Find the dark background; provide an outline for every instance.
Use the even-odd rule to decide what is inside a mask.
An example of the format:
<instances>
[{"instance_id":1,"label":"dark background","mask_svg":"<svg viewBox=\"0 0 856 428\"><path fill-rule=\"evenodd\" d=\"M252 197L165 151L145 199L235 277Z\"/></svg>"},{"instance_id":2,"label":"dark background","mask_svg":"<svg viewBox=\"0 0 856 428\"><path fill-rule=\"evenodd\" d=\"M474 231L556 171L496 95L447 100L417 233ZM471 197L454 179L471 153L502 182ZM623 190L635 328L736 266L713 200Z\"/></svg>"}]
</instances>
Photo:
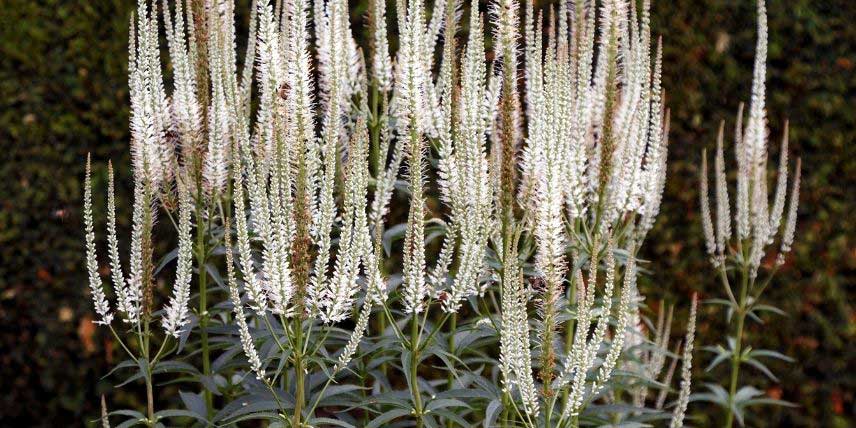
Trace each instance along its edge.
<instances>
[{"instance_id":1,"label":"dark background","mask_svg":"<svg viewBox=\"0 0 856 428\"><path fill-rule=\"evenodd\" d=\"M100 379L120 357L105 332L94 327L84 268L81 182L86 153L93 152L96 188L105 188L106 160L117 163L120 229L128 229L128 137L127 38L132 1L3 0L0 5L0 249L0 426L77 426L97 416L100 394L107 394L109 402L133 405L134 395L113 389L109 380ZM856 178L853 143L856 130L856 5L850 0L772 0L768 6L770 31L768 79L768 108L773 142L779 139L785 117L791 119L791 155L803 157L803 181L795 249L766 296L790 315L768 317L766 326L751 325L747 338L751 346L777 349L797 359L795 364L771 363L782 382L768 382L751 369L744 369L746 379L773 396L799 404L797 409L757 408L749 419L750 426L853 426L856 422L856 316L854 312L856 249L853 243ZM661 215L643 251L653 273L641 285L652 302L661 297L685 307L693 290L705 298L720 294L704 255L698 216L697 177L701 148L712 148L719 120L727 120L727 136L732 132L738 102L748 101L755 42L755 3L749 0L662 0L654 4L653 30L664 37L664 82L672 115L668 178ZM706 306L700 311L699 345L719 344L725 333L720 308ZM702 373L710 356L697 351L695 391L706 381L721 382L725 372ZM704 403L690 404L695 425L705 426L713 409ZM366 7L351 1L355 18ZM103 213L103 201L96 200L96 212Z\"/></svg>"}]
</instances>

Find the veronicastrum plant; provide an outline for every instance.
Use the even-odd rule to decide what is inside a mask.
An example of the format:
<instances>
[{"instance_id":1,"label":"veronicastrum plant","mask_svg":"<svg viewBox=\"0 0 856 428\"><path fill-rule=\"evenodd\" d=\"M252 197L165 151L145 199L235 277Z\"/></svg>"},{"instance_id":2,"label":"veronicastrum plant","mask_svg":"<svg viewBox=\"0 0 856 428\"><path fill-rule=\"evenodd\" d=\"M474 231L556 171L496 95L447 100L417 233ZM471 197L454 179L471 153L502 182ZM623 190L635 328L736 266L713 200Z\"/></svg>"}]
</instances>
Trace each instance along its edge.
<instances>
[{"instance_id":1,"label":"veronicastrum plant","mask_svg":"<svg viewBox=\"0 0 856 428\"><path fill-rule=\"evenodd\" d=\"M205 127L197 89L198 76L195 67L197 54L195 40L184 32L184 22L194 20L189 4L186 15L179 4L174 16L164 13L169 51L174 63L173 76L175 88L170 98L164 91L158 37L158 20L145 3L140 3L135 19L131 18L129 74L131 102L131 147L134 181L132 230L128 255L130 270L128 278L123 273L116 224L113 172L110 164L107 209L108 250L113 293L117 299L117 309L128 328L117 331L111 323L113 316L98 272L91 198L90 166L87 161L86 201L87 261L91 288L101 323L107 325L130 359L117 368L139 367L126 383L141 378L146 380L147 414L127 413L152 426L162 417L179 416L174 411L154 412L153 373L185 372L199 380L210 373L210 352L207 334L208 311L207 300L208 258L212 254L217 218L222 218L224 200L228 205L227 167L228 147L218 135L215 122L211 121ZM177 233L178 247L155 265L153 231L159 214L165 214ZM165 359L185 347L191 331L196 327L201 330L199 347L203 369L201 373L184 362ZM174 259L177 266L171 297L162 311L155 311L157 285L155 277ZM190 307L194 259L199 286L198 307L194 313ZM165 334L159 337L152 325L159 317ZM210 391L205 393L209 413L213 411Z\"/></svg>"},{"instance_id":2,"label":"veronicastrum plant","mask_svg":"<svg viewBox=\"0 0 856 428\"><path fill-rule=\"evenodd\" d=\"M368 183L368 136L364 118L353 123L351 136L347 136L345 118L354 89L347 76L360 72L352 69L353 43L346 23L344 3L333 1L317 11L316 27L324 56L318 110L313 101L308 48L308 4L297 2L285 13L263 2L258 2L258 70L259 104L252 134L249 122L232 122L240 155L233 164L235 220L239 263L247 303L242 301L232 266L231 253L227 261L231 300L237 317L242 348L260 385L246 387L248 394L275 402L276 417L257 416L296 426L315 424L314 412L336 376L347 367L367 327L372 307L386 296L368 223L366 194ZM264 333L250 331L244 316L245 304L264 327ZM357 311L355 326L350 332L334 326ZM261 244L261 260L256 259L251 232ZM334 263L330 247L334 236L339 240ZM340 181L341 210L336 205L337 175ZM273 340L275 347L268 343L257 350L257 338ZM246 413L241 408L225 417L244 417ZM320 117L321 135L315 136L315 121ZM348 153L345 163L339 156L344 149ZM337 346L338 350L329 353L327 346ZM226 106L237 104L226 99Z\"/></svg>"},{"instance_id":3,"label":"veronicastrum plant","mask_svg":"<svg viewBox=\"0 0 856 428\"><path fill-rule=\"evenodd\" d=\"M728 336L726 344L706 347L715 356L706 370L712 370L721 363L730 362L728 389L716 384L707 384L708 393L696 394L696 399L713 402L722 407L725 415L725 426L732 426L735 419L744 426L746 408L762 404L779 405L792 405L784 401L765 396L761 390L750 385L738 386L742 365L748 365L758 370L773 381L779 381L760 359L770 358L788 361L792 359L774 350L754 349L745 343L745 327L748 320L762 323L761 317L764 312L783 313L779 308L762 303L761 299L776 272L783 264L793 242L796 225L801 169L800 159L797 160L786 214L785 209L788 174L788 132L786 123L781 143L776 188L770 206L767 184L767 157L768 135L765 101L765 87L768 34L765 2L761 0L757 4L758 22L758 36L748 119L743 127L743 105L738 112L735 133L735 151L737 162L737 192L733 222L737 232L732 234L731 204L728 194L723 147L724 122L720 125L714 164L715 200L715 226L712 217L709 203L707 155L703 153L701 172L701 201L702 223L707 249L727 297L711 301L727 308L727 318L733 329L733 334ZM767 247L775 242L777 235L780 241L778 254L770 264L764 262Z\"/></svg>"},{"instance_id":4,"label":"veronicastrum plant","mask_svg":"<svg viewBox=\"0 0 856 428\"><path fill-rule=\"evenodd\" d=\"M147 414L133 412L132 416L153 426L160 416L155 412L153 375L157 367L167 371L168 364L161 362L176 349L177 341L189 322L190 281L192 265L191 209L192 205L187 190L179 184L179 238L178 265L172 297L162 311L154 312L154 288L151 233L154 222L154 211L151 207L156 183L146 160L142 170L136 176L134 203L135 211L129 256L130 262L129 277L124 276L119 255L115 221L115 202L111 166L108 196L108 238L113 290L117 300L115 313L107 297L98 270L92 209L91 168L87 159L84 216L86 233L87 265L90 287L99 319L95 323L107 326L130 360L119 367L138 367L138 373L130 380L145 379ZM123 324L116 330L113 320L118 313ZM155 330L159 317L163 328L163 334L159 336Z\"/></svg>"},{"instance_id":5,"label":"veronicastrum plant","mask_svg":"<svg viewBox=\"0 0 856 428\"><path fill-rule=\"evenodd\" d=\"M638 9L636 2L612 1L597 5L593 2L564 3L548 18L546 50L541 39L544 21L528 2L525 21L526 141L519 163L521 173L515 195L502 200L501 220L504 233L496 238L502 262L502 345L501 364L505 405L515 409L503 415L503 423L530 426L579 426L582 422L605 423L618 419L633 422L642 415L589 409L594 402L621 402L623 393L633 396L632 388L612 379L621 359L635 352L625 352L628 336L640 337L646 331L639 322L642 297L637 288L637 253L658 212L665 175L668 117L662 103L660 47L652 52L648 1ZM520 261L518 249L534 246L535 257L529 287L525 286L517 265ZM688 378L682 387L672 424L681 426L690 386ZM508 92L501 92L500 118L518 116L503 109L515 109L518 104L501 102ZM515 147L516 132L506 132L503 143ZM642 381L655 372L649 369L636 371ZM686 366L688 371L692 339L687 339ZM537 346L530 346L530 326L535 330ZM529 301L538 310L530 324ZM514 149L505 149L503 156L515 156ZM641 408L644 397L635 399ZM503 174L516 168L502 168Z\"/></svg>"},{"instance_id":6,"label":"veronicastrum plant","mask_svg":"<svg viewBox=\"0 0 856 428\"><path fill-rule=\"evenodd\" d=\"M392 14L383 0L369 2L366 52L354 40L347 1L253 1L243 69L238 73L234 2L191 0L158 6L140 0L131 42L132 153L135 188L129 279L123 276L116 234L112 177L108 193L108 251L118 310L128 328L117 330L97 266L88 165L85 209L87 264L96 311L126 351L147 388L148 412L118 411L110 415L131 416L124 424L162 425L165 418L220 426L257 418L275 426L380 426L401 421L418 426L576 426L589 423L647 423L667 420L681 427L689 397L696 308L693 298L685 341L670 351L671 316L661 311L655 325L646 318L644 296L637 286L640 249L658 214L666 172L668 118L660 85L661 47L652 41L648 1L617 0L564 2L545 17L528 1L522 18L517 0L493 0L486 20L474 0L463 14L460 1L397 1ZM183 408L155 412L152 373L176 372ZM174 225L179 247L154 264L152 229L160 212ZM155 311L155 275L176 259L176 283L163 310ZM172 93L167 94L158 44L162 15L171 65ZM404 222L386 228L395 196L408 201ZM683 359L680 387L673 403L667 401L678 360ZM395 22L399 50L391 55L388 22ZM197 276L198 308L190 310L193 273ZM467 40L456 37L465 15ZM160 316L164 335L151 328Z\"/></svg>"}]
</instances>

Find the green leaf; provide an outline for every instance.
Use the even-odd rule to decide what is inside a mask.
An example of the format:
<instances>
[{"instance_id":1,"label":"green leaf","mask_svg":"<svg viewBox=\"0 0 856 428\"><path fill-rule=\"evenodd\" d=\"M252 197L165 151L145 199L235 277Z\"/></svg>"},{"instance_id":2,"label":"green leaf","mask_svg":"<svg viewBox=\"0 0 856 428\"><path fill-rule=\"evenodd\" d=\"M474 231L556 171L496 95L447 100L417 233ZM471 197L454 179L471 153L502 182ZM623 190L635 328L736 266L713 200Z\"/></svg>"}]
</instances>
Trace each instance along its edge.
<instances>
[{"instance_id":1,"label":"green leaf","mask_svg":"<svg viewBox=\"0 0 856 428\"><path fill-rule=\"evenodd\" d=\"M454 389L440 392L436 394L436 398L474 398L491 399L495 397L488 392L474 389L457 388L459 389Z\"/></svg>"},{"instance_id":2,"label":"green leaf","mask_svg":"<svg viewBox=\"0 0 856 428\"><path fill-rule=\"evenodd\" d=\"M318 393L312 398L311 402L318 400L320 405L342 405L335 402L328 402L327 400L332 397L339 395L348 393L353 391L357 391L363 389L363 388L357 385L330 385L324 392L323 396L319 399L317 397Z\"/></svg>"},{"instance_id":3,"label":"green leaf","mask_svg":"<svg viewBox=\"0 0 856 428\"><path fill-rule=\"evenodd\" d=\"M154 271L153 275L156 276L161 272L161 270L165 268L167 264L176 259L178 255L178 248L176 248L171 251L162 257Z\"/></svg>"},{"instance_id":4,"label":"green leaf","mask_svg":"<svg viewBox=\"0 0 856 428\"><path fill-rule=\"evenodd\" d=\"M209 376L199 375L198 379L203 386L209 391L216 395L221 395L219 387L213 376Z\"/></svg>"},{"instance_id":5,"label":"green leaf","mask_svg":"<svg viewBox=\"0 0 856 428\"><path fill-rule=\"evenodd\" d=\"M455 423L460 426L464 427L471 426L471 423L467 422L463 417L456 413L445 409L438 409L433 413Z\"/></svg>"},{"instance_id":6,"label":"green leaf","mask_svg":"<svg viewBox=\"0 0 856 428\"><path fill-rule=\"evenodd\" d=\"M401 409L392 409L380 415L371 421L365 428L374 428L378 427L385 426L384 424L396 418L413 414L412 413L411 410Z\"/></svg>"},{"instance_id":7,"label":"green leaf","mask_svg":"<svg viewBox=\"0 0 856 428\"><path fill-rule=\"evenodd\" d=\"M445 351L440 348L435 346L432 346L427 349L427 354L437 356L445 365L450 373L456 378L458 377L457 371L455 368L455 366L449 358L456 360L460 365L466 365L454 355Z\"/></svg>"},{"instance_id":8,"label":"green leaf","mask_svg":"<svg viewBox=\"0 0 856 428\"><path fill-rule=\"evenodd\" d=\"M179 395L182 401L187 409L202 417L206 417L207 411L206 405L202 396L200 393L187 392L179 390Z\"/></svg>"},{"instance_id":9,"label":"green leaf","mask_svg":"<svg viewBox=\"0 0 856 428\"><path fill-rule=\"evenodd\" d=\"M127 359L121 362L112 369L106 374L101 378L104 379L111 375L117 371L123 369L133 367L138 367L138 363L134 360Z\"/></svg>"},{"instance_id":10,"label":"green leaf","mask_svg":"<svg viewBox=\"0 0 856 428\"><path fill-rule=\"evenodd\" d=\"M503 408L502 404L499 399L493 399L488 405L485 413L484 428L492 428L496 426L496 422L500 413L502 412Z\"/></svg>"},{"instance_id":11,"label":"green leaf","mask_svg":"<svg viewBox=\"0 0 856 428\"><path fill-rule=\"evenodd\" d=\"M799 407L797 404L782 400L764 397L765 398L759 398L748 400L746 403L747 406L752 405L773 405L789 407Z\"/></svg>"},{"instance_id":12,"label":"green leaf","mask_svg":"<svg viewBox=\"0 0 856 428\"><path fill-rule=\"evenodd\" d=\"M173 360L159 362L154 366L153 373L184 373L192 375L198 375L199 373L198 369L192 365L185 362Z\"/></svg>"},{"instance_id":13,"label":"green leaf","mask_svg":"<svg viewBox=\"0 0 856 428\"><path fill-rule=\"evenodd\" d=\"M146 418L141 412L133 410L127 409L117 410L113 411L108 414L110 416L118 415L125 416L145 420Z\"/></svg>"},{"instance_id":14,"label":"green leaf","mask_svg":"<svg viewBox=\"0 0 856 428\"><path fill-rule=\"evenodd\" d=\"M199 320L195 313L189 313L189 323L186 328L181 331L179 339L179 345L176 351L177 355L181 353L186 345L186 344L189 339L191 334L199 324Z\"/></svg>"},{"instance_id":15,"label":"green leaf","mask_svg":"<svg viewBox=\"0 0 856 428\"><path fill-rule=\"evenodd\" d=\"M404 391L394 391L386 393L375 394L368 397L362 402L365 404L371 405L378 404L382 404L395 406L401 408L408 408L410 405L410 394Z\"/></svg>"},{"instance_id":16,"label":"green leaf","mask_svg":"<svg viewBox=\"0 0 856 428\"><path fill-rule=\"evenodd\" d=\"M400 360L402 368L402 372L404 373L408 387L411 391L414 384L415 386L416 379L411 379L411 352L407 350L403 350L401 354Z\"/></svg>"},{"instance_id":17,"label":"green leaf","mask_svg":"<svg viewBox=\"0 0 856 428\"><path fill-rule=\"evenodd\" d=\"M311 426L316 426L314 427L325 425L330 425L337 426L345 428L356 428L351 424L340 420L329 418L322 417L320 418L314 418L309 421Z\"/></svg>"},{"instance_id":18,"label":"green leaf","mask_svg":"<svg viewBox=\"0 0 856 428\"><path fill-rule=\"evenodd\" d=\"M143 419L129 419L118 425L114 428L126 428L135 427L133 426L144 424L145 420L145 418L141 418Z\"/></svg>"},{"instance_id":19,"label":"green leaf","mask_svg":"<svg viewBox=\"0 0 856 428\"><path fill-rule=\"evenodd\" d=\"M752 358L746 358L745 363L753 367L754 367L760 371L770 379L775 382L779 382L779 380L764 364L757 360Z\"/></svg>"},{"instance_id":20,"label":"green leaf","mask_svg":"<svg viewBox=\"0 0 856 428\"><path fill-rule=\"evenodd\" d=\"M248 415L265 412L279 412L280 410L278 403L268 395L245 395L229 403L215 415L213 421L224 421L229 420L236 423L237 418ZM290 403L282 401L283 406L287 409L292 408Z\"/></svg>"},{"instance_id":21,"label":"green leaf","mask_svg":"<svg viewBox=\"0 0 856 428\"><path fill-rule=\"evenodd\" d=\"M209 275L214 281L218 286L225 289L226 285L217 267L213 264L209 262L205 266L207 271ZM208 292L212 291L209 288Z\"/></svg>"},{"instance_id":22,"label":"green leaf","mask_svg":"<svg viewBox=\"0 0 856 428\"><path fill-rule=\"evenodd\" d=\"M709 392L707 393L700 393L692 394L690 400L693 401L704 401L718 404L723 407L727 408L729 401L729 393L720 385L710 383L706 383L705 386Z\"/></svg>"},{"instance_id":23,"label":"green leaf","mask_svg":"<svg viewBox=\"0 0 856 428\"><path fill-rule=\"evenodd\" d=\"M752 311L771 312L781 316L789 316L786 312L774 306L763 304L760 304L753 306Z\"/></svg>"},{"instance_id":24,"label":"green leaf","mask_svg":"<svg viewBox=\"0 0 856 428\"><path fill-rule=\"evenodd\" d=\"M766 357L773 358L788 362L792 362L796 361L795 359L783 354L773 350L757 349L750 352L750 357Z\"/></svg>"},{"instance_id":25,"label":"green leaf","mask_svg":"<svg viewBox=\"0 0 856 428\"><path fill-rule=\"evenodd\" d=\"M441 428L438 424L436 420L430 415L423 415L422 420L423 424L428 428Z\"/></svg>"},{"instance_id":26,"label":"green leaf","mask_svg":"<svg viewBox=\"0 0 856 428\"><path fill-rule=\"evenodd\" d=\"M391 255L391 249L392 243L403 238L405 234L406 228L406 223L401 223L390 227L383 233L382 244L385 252L387 256Z\"/></svg>"},{"instance_id":27,"label":"green leaf","mask_svg":"<svg viewBox=\"0 0 856 428\"><path fill-rule=\"evenodd\" d=\"M444 398L442 399L437 399L430 401L425 407L425 411L429 412L436 409L440 409L448 407L463 407L470 408L470 406L463 402L459 400L455 399Z\"/></svg>"},{"instance_id":28,"label":"green leaf","mask_svg":"<svg viewBox=\"0 0 856 428\"><path fill-rule=\"evenodd\" d=\"M188 410L176 409L168 409L166 410L159 411L155 413L156 419L164 418L179 417L188 417L196 419L207 423L207 419L193 412Z\"/></svg>"},{"instance_id":29,"label":"green leaf","mask_svg":"<svg viewBox=\"0 0 856 428\"><path fill-rule=\"evenodd\" d=\"M702 348L703 350L709 352L717 354L712 361L708 365L705 369L706 373L710 371L718 365L723 362L732 357L731 351L727 350L720 345L714 346L707 346Z\"/></svg>"},{"instance_id":30,"label":"green leaf","mask_svg":"<svg viewBox=\"0 0 856 428\"><path fill-rule=\"evenodd\" d=\"M739 404L756 397L763 395L763 392L752 386L747 385L740 388L736 393L733 400L734 402Z\"/></svg>"},{"instance_id":31,"label":"green leaf","mask_svg":"<svg viewBox=\"0 0 856 428\"><path fill-rule=\"evenodd\" d=\"M713 298L711 299L706 299L701 302L704 304L718 305L727 306L731 306L733 305L731 301L725 299L717 298Z\"/></svg>"},{"instance_id":32,"label":"green leaf","mask_svg":"<svg viewBox=\"0 0 856 428\"><path fill-rule=\"evenodd\" d=\"M144 378L144 374L139 372L137 372L124 380L124 381L115 386L117 389L129 384L134 381Z\"/></svg>"}]
</instances>

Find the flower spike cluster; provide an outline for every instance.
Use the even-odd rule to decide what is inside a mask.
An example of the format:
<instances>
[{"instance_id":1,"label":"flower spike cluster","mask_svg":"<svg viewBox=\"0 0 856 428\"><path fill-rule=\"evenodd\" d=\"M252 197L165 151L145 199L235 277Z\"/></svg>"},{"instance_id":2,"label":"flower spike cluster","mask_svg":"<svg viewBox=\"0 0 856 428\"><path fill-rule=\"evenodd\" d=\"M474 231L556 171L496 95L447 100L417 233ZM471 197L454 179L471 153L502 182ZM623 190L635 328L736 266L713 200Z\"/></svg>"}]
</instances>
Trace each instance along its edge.
<instances>
[{"instance_id":1,"label":"flower spike cluster","mask_svg":"<svg viewBox=\"0 0 856 428\"><path fill-rule=\"evenodd\" d=\"M258 2L257 78L260 88L259 109L250 133L245 122L233 125L240 157L233 165L233 184L238 255L250 307L258 314L269 312L286 316L311 316L332 323L346 319L354 305L356 293L361 290L360 273L364 274L367 292L375 302L385 295L369 228L367 209L368 167L368 144L364 120L351 125L345 122L350 89L344 84L350 65L346 54L351 39L349 27L345 26L346 2L339 0L327 1L321 9L324 24L315 28L324 35L318 38L325 56L322 73L326 73L322 114L318 118L312 98L312 78L308 53L308 7L300 0L285 5L289 12L279 19L268 2ZM341 209L336 204L336 175L342 152L347 154ZM251 232L256 233L261 244L261 261L254 260ZM322 134L316 138L314 124L320 119ZM334 256L333 239L339 229L339 243ZM349 129L354 130L346 146Z\"/></svg>"},{"instance_id":2,"label":"flower spike cluster","mask_svg":"<svg viewBox=\"0 0 856 428\"><path fill-rule=\"evenodd\" d=\"M484 254L492 225L493 193L490 178L486 144L489 123L483 105L487 96L485 59L482 21L478 14L472 13L470 20L469 39L465 48L460 73L460 99L458 105L452 105L452 96L444 99L445 115L444 122L453 125L440 131L440 186L443 197L451 211L450 221L453 232L446 237L459 238L457 257L459 264L458 272L452 280L447 297L443 302L446 312L455 312L459 309L462 299L479 292L479 277L483 269ZM444 65L453 62L447 54ZM448 82L445 86L450 91L452 82ZM447 39L446 47L451 47L451 40ZM473 10L477 10L477 4L473 3Z\"/></svg>"},{"instance_id":3,"label":"flower spike cluster","mask_svg":"<svg viewBox=\"0 0 856 428\"><path fill-rule=\"evenodd\" d=\"M108 207L108 251L111 263L113 287L118 299L117 308L127 323L136 324L140 322L142 316L150 316L152 310L144 308L144 293L150 307L152 297L143 284L152 281L151 251L150 237L153 220L151 217L154 210L148 205L142 205L138 201L142 195L135 191L135 209L145 212L134 214L130 258L132 263L131 276L127 278L122 274L115 223L115 201L112 166L109 170ZM192 259L191 214L193 209L189 194L183 184L179 184L180 205L178 211L179 216L178 233L179 244L177 258L176 278L173 288L173 295L165 309L162 321L165 332L169 335L177 338L189 322L190 281L192 276ZM99 324L109 325L113 318L104 290L104 286L98 272L92 209L92 191L90 162L88 158L85 186L84 220L86 232L87 267L90 286L96 311L100 317ZM140 210L141 205L149 209Z\"/></svg>"},{"instance_id":4,"label":"flower spike cluster","mask_svg":"<svg viewBox=\"0 0 856 428\"><path fill-rule=\"evenodd\" d=\"M785 129L781 140L776 189L770 204L767 181L767 157L768 135L765 102L765 85L767 42L767 30L766 7L764 1L758 1L758 38L754 68L751 100L748 119L743 127L743 105L739 107L735 136L735 150L738 168L735 222L736 226L736 246L728 245L732 237L731 208L725 173L723 143L724 123L720 125L713 172L716 222L712 218L709 200L707 155L703 154L700 185L702 224L708 251L715 266L723 265L729 252L735 251L747 260L750 276L756 277L767 246L772 243L782 228L780 252L777 257L777 264L784 263L784 254L790 250L796 221L801 168L801 160L797 159L786 219L784 213L788 176L788 123L784 124Z\"/></svg>"},{"instance_id":5,"label":"flower spike cluster","mask_svg":"<svg viewBox=\"0 0 856 428\"><path fill-rule=\"evenodd\" d=\"M131 56L129 63L129 79L131 106L131 150L134 178L134 195L129 276L122 279L122 285L114 284L117 289L118 306L128 323L137 324L141 318L151 312L151 234L157 211L155 207L158 197L171 188L177 161L175 155L177 141L173 137L169 103L164 87L158 42L158 22L156 10L149 10L147 2L141 0L138 4L136 31L132 31Z\"/></svg>"},{"instance_id":6,"label":"flower spike cluster","mask_svg":"<svg viewBox=\"0 0 856 428\"><path fill-rule=\"evenodd\" d=\"M611 0L603 2L598 12L593 1L577 1L572 12L563 4L559 10L559 19L551 21L546 55L541 55L540 22L536 22L531 5L527 6L526 97L528 105L529 134L522 158L523 174L521 192L528 212L537 213L533 222L544 237L544 257L555 259L550 248L561 247L560 237L556 235L555 218L563 214L558 207L565 207L570 220L593 216L602 230L630 214L639 216L636 238L642 238L651 226L658 211L665 174L667 127L662 101L661 74L661 49L659 41L652 60L649 21L649 2L644 3L640 19L632 2Z\"/></svg>"},{"instance_id":7,"label":"flower spike cluster","mask_svg":"<svg viewBox=\"0 0 856 428\"><path fill-rule=\"evenodd\" d=\"M550 413L557 390L568 396L560 420L578 417L588 399L598 396L609 382L625 346L626 328L633 323L637 302L635 254L657 217L666 175L668 116L663 104L661 42L653 43L650 28L650 2L646 0L638 10L635 2L620 0L584 0L560 4L557 12L552 10L546 24L531 2L527 2L524 15L525 143L520 154L520 175L516 198L522 213L522 225L534 239L537 278L534 285L539 318L539 374L545 411ZM514 28L517 4L500 0L494 10L502 55L516 59ZM557 351L557 331L565 321L559 311L567 302L575 305L575 322L566 354ZM564 287L567 280L575 287L576 295L565 299ZM616 251L622 251L623 270L616 262ZM514 147L514 131L504 133ZM615 289L619 288L620 298L613 304ZM588 259L585 265L568 263L572 261ZM515 122L513 113L503 126ZM514 289L504 282L504 293ZM513 330L504 329L503 335L511 335ZM623 274L620 287L614 285ZM503 358L512 359L511 350ZM553 372L560 362L560 373ZM587 266L588 279L582 274ZM598 295L603 304L595 304Z\"/></svg>"},{"instance_id":8,"label":"flower spike cluster","mask_svg":"<svg viewBox=\"0 0 856 428\"><path fill-rule=\"evenodd\" d=\"M156 2L139 0L136 15L131 20L129 78L131 109L131 148L134 182L132 223L128 275L123 272L116 226L116 205L112 163L108 166L107 225L108 254L118 311L126 322L136 325L153 314L154 293L152 232L160 209L178 212L178 241L176 277L171 299L165 306L162 321L166 334L177 338L188 324L193 245L191 236L193 211L206 217L206 210L197 211L199 206L218 200L226 188L232 145L240 135L237 125L242 122L242 111L226 107L235 104L238 96L235 75L234 24L224 16L233 7L229 1L218 4L217 10L204 10L205 16L195 17L189 3L164 1L159 14ZM197 65L200 53L194 23L198 20L207 21L214 30L207 39L208 69L201 75ZM173 68L172 91L168 92L164 84L159 41L160 14L163 18L169 56ZM98 302L99 313L106 309L102 302ZM88 247L94 258L94 240Z\"/></svg>"}]
</instances>

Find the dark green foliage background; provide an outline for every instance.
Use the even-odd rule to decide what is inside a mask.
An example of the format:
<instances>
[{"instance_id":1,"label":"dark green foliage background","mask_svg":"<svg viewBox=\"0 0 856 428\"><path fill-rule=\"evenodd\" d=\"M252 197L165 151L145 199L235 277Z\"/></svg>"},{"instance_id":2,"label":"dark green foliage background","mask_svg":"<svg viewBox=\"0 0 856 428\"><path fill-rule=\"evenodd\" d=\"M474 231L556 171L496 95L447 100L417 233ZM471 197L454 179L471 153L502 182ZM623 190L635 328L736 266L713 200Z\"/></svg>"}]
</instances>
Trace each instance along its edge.
<instances>
[{"instance_id":1,"label":"dark green foliage background","mask_svg":"<svg viewBox=\"0 0 856 428\"><path fill-rule=\"evenodd\" d=\"M0 269L0 426L81 426L98 415L99 395L105 393L112 405L134 405L134 395L114 390L104 376L119 356L102 330L94 330L83 262L81 181L86 152L93 152L97 188L105 188L106 161L111 158L119 167L119 200L127 201L128 172L127 27L134 1L5 0L0 12ZM751 327L748 342L756 347L778 349L798 359L796 364L772 363L782 382L772 383L746 368L746 381L799 405L795 410L756 408L750 426L851 426L856 423L856 315L852 304L856 291L856 249L853 242L856 181L856 9L850 0L773 0L769 6L770 42L768 85L770 126L774 140L779 138L785 117L791 120L791 152L803 159L804 175L796 246L767 297L791 315L767 317L767 325ZM668 179L661 216L644 249L653 274L642 282L651 303L661 297L681 305L682 317L693 290L705 298L720 294L704 256L698 217L697 174L701 148L712 148L719 120L725 120L731 133L738 102L748 100L755 38L754 2L747 0L679 0L655 2L653 29L664 37L664 82L672 115ZM705 346L724 340L724 316L716 307L701 310L698 342ZM721 382L725 372L702 373L709 356L696 352L696 390L704 382ZM709 426L715 410L703 404L690 405L694 426ZM125 201L118 214L126 231L129 209Z\"/></svg>"}]
</instances>

